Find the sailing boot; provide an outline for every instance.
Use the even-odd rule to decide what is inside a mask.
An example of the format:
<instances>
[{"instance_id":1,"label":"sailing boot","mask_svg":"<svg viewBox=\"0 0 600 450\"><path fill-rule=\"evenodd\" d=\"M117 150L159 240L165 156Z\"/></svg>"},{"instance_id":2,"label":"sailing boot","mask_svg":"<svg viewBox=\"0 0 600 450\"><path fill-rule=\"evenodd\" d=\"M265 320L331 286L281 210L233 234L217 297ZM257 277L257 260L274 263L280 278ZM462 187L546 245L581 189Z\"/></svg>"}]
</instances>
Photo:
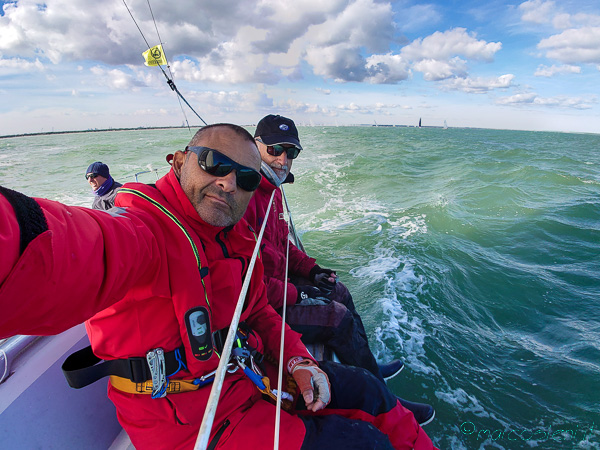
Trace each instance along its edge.
<instances>
[{"instance_id":1,"label":"sailing boot","mask_svg":"<svg viewBox=\"0 0 600 450\"><path fill-rule=\"evenodd\" d=\"M435 416L435 412L434 408L430 405L421 403L410 402L399 397L398 399L403 407L407 409L412 412L417 422L421 427L427 425L433 420Z\"/></svg>"},{"instance_id":2,"label":"sailing boot","mask_svg":"<svg viewBox=\"0 0 600 450\"><path fill-rule=\"evenodd\" d=\"M378 364L379 369L384 380L388 380L395 377L397 375L402 371L404 367L404 363L399 360L394 360L389 363L385 364Z\"/></svg>"}]
</instances>

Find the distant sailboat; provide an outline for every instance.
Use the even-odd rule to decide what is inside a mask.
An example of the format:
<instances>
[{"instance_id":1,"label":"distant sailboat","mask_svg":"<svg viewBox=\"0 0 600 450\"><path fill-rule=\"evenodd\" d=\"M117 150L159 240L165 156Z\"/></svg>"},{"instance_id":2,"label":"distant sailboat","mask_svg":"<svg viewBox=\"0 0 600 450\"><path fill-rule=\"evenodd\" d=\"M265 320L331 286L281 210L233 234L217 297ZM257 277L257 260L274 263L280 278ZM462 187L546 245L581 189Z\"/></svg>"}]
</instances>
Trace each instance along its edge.
<instances>
[{"instance_id":1,"label":"distant sailboat","mask_svg":"<svg viewBox=\"0 0 600 450\"><path fill-rule=\"evenodd\" d=\"M445 119L444 121L444 124L443 129L448 129L447 123Z\"/></svg>"},{"instance_id":2,"label":"distant sailboat","mask_svg":"<svg viewBox=\"0 0 600 450\"><path fill-rule=\"evenodd\" d=\"M418 127L421 128L422 126L421 122L421 118L420 117Z\"/></svg>"}]
</instances>

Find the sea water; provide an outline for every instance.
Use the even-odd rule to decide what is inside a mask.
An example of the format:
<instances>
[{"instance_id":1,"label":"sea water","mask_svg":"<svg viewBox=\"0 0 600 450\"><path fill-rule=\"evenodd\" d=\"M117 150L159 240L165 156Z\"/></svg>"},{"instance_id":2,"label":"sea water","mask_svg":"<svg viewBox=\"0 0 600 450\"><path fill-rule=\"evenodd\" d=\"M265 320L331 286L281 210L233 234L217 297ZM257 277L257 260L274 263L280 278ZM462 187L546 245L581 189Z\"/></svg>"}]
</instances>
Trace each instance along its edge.
<instances>
[{"instance_id":1,"label":"sea water","mask_svg":"<svg viewBox=\"0 0 600 450\"><path fill-rule=\"evenodd\" d=\"M440 449L600 448L600 135L491 130L382 127L299 127L303 150L293 164L296 183L285 187L293 219L308 253L323 267L333 268L351 291L368 332L371 348L381 363L400 357L407 367L387 385L397 396L434 405L437 419L424 429ZM187 128L46 135L0 139L0 184L28 195L53 199L72 205L89 206L94 198L84 176L87 166L98 159L108 164L116 181L133 181L135 172L157 170L140 176L140 181L152 183L169 169L164 156L185 147L192 134Z\"/></svg>"}]
</instances>

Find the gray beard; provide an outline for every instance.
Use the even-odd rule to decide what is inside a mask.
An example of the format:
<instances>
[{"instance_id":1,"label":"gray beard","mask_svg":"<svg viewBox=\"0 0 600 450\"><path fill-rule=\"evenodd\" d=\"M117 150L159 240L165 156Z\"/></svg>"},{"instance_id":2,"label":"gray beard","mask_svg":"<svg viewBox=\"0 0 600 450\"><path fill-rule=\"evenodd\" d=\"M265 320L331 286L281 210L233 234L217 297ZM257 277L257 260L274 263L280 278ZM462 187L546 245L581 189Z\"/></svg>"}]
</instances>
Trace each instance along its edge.
<instances>
[{"instance_id":1,"label":"gray beard","mask_svg":"<svg viewBox=\"0 0 600 450\"><path fill-rule=\"evenodd\" d=\"M278 187L282 184L286 177L282 179L276 174L270 166L263 161L261 161L261 171L264 176L274 185Z\"/></svg>"}]
</instances>

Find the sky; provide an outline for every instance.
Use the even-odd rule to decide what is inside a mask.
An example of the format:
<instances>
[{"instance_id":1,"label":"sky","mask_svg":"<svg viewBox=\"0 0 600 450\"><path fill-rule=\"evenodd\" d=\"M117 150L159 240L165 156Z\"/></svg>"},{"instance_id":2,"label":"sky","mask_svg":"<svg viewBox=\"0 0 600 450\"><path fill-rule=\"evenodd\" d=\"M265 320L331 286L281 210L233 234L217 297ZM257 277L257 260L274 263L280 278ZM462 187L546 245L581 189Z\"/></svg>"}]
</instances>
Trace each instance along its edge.
<instances>
[{"instance_id":1,"label":"sky","mask_svg":"<svg viewBox=\"0 0 600 450\"><path fill-rule=\"evenodd\" d=\"M201 121L186 105L181 106L160 68L144 66L143 51L162 42L170 66L163 68L192 107L207 123L230 122L245 125L255 124L267 113L281 114L294 119L298 125L417 125L420 118L425 126L472 127L502 129L600 133L600 4L597 0L459 1L300 0L94 0L0 1L0 135L56 131L157 126L201 125Z\"/></svg>"}]
</instances>

